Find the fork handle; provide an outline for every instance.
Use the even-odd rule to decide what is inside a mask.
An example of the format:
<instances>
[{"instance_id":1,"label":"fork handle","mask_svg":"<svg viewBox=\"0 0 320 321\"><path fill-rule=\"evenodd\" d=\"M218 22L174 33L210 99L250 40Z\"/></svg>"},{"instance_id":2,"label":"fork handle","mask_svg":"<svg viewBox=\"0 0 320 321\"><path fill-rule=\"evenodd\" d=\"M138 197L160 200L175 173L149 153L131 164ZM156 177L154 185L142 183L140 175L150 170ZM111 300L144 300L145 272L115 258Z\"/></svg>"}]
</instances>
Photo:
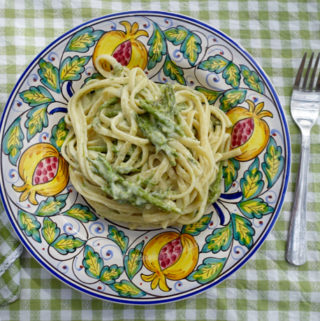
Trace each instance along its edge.
<instances>
[{"instance_id":1,"label":"fork handle","mask_svg":"<svg viewBox=\"0 0 320 321\"><path fill-rule=\"evenodd\" d=\"M294 265L303 265L306 261L307 254L306 237L306 215L307 193L308 186L307 179L309 165L310 151L310 132L302 134L302 139L300 161L299 171L296 184L296 188L289 229L286 258L288 262Z\"/></svg>"}]
</instances>

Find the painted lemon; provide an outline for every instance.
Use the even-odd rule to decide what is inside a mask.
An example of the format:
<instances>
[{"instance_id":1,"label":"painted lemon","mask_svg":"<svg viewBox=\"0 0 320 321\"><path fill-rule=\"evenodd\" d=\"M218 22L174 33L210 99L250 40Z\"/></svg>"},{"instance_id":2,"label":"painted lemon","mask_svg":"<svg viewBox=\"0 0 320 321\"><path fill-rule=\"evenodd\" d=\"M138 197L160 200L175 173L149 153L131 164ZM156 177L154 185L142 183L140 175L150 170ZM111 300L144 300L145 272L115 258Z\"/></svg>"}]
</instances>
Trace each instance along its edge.
<instances>
[{"instance_id":1,"label":"painted lemon","mask_svg":"<svg viewBox=\"0 0 320 321\"><path fill-rule=\"evenodd\" d=\"M175 280L181 280L190 274L197 264L199 251L198 246L193 236L186 234L180 234L176 232L165 232L157 235L148 242L143 252L143 263L147 269L153 272L152 274L148 275L142 274L141 276L144 281L151 282L151 288L154 289L158 286L163 291L171 291L167 284L166 279Z\"/></svg>"},{"instance_id":2,"label":"painted lemon","mask_svg":"<svg viewBox=\"0 0 320 321\"><path fill-rule=\"evenodd\" d=\"M264 105L264 101L256 105L250 100L246 100L246 101L250 109L238 106L228 111L227 114L233 125L231 133L231 149L240 148L241 154L234 158L240 161L247 161L256 157L266 146L269 140L270 130L268 124L261 118L268 117L273 117L273 114L269 111L263 111Z\"/></svg>"},{"instance_id":3,"label":"painted lemon","mask_svg":"<svg viewBox=\"0 0 320 321\"><path fill-rule=\"evenodd\" d=\"M110 31L103 35L96 45L93 55L93 62L95 62L96 58L101 55L107 54L112 56L120 63L124 66L126 66L129 68L140 67L141 69L145 69L147 62L148 54L147 56L147 51L144 45L141 41L137 40L138 37L143 36L148 36L148 33L144 30L138 30L139 26L136 22L131 25L130 23L126 21L119 22L125 27L125 32L120 30L116 30ZM106 61L103 65L104 70L110 71L110 66Z\"/></svg>"},{"instance_id":4,"label":"painted lemon","mask_svg":"<svg viewBox=\"0 0 320 321\"><path fill-rule=\"evenodd\" d=\"M52 196L61 192L66 186L68 182L68 166L66 162L55 147L47 143L34 144L24 152L19 163L19 174L24 183L22 186L17 186L13 185L14 190L22 193L19 199L21 202L29 199L30 203L37 205L38 203L35 197L36 193L45 196Z\"/></svg>"}]
</instances>

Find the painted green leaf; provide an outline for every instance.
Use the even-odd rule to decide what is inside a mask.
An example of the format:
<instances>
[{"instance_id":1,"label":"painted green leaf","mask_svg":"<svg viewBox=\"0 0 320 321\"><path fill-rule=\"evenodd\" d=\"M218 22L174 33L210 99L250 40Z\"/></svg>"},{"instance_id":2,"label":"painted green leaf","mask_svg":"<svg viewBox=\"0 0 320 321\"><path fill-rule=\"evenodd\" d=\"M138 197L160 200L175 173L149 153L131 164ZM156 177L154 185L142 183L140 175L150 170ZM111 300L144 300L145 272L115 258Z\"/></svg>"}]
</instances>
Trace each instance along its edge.
<instances>
[{"instance_id":1,"label":"painted green leaf","mask_svg":"<svg viewBox=\"0 0 320 321\"><path fill-rule=\"evenodd\" d=\"M142 250L144 245L144 241L142 241L134 248L129 251L128 255L126 255L124 260L125 268L127 274L130 280L138 273L142 267Z\"/></svg>"},{"instance_id":2,"label":"painted green leaf","mask_svg":"<svg viewBox=\"0 0 320 321\"><path fill-rule=\"evenodd\" d=\"M115 291L121 296L126 297L136 298L145 296L146 294L145 292L141 290L132 283L131 282L126 280L122 280L122 281L111 284L110 287L111 288Z\"/></svg>"},{"instance_id":3,"label":"painted green leaf","mask_svg":"<svg viewBox=\"0 0 320 321\"><path fill-rule=\"evenodd\" d=\"M64 59L61 65L60 70L60 77L61 81L75 80L79 80L81 77L80 73L81 74L84 70L84 66L89 62L90 56L81 57L77 56L73 56L75 57L68 57Z\"/></svg>"},{"instance_id":4,"label":"painted green leaf","mask_svg":"<svg viewBox=\"0 0 320 321\"><path fill-rule=\"evenodd\" d=\"M94 221L98 219L96 215L86 206L80 204L76 204L71 207L71 208L64 212L62 214L66 216L72 217L84 223L86 223L89 221Z\"/></svg>"},{"instance_id":5,"label":"painted green leaf","mask_svg":"<svg viewBox=\"0 0 320 321\"><path fill-rule=\"evenodd\" d=\"M40 216L50 216L58 214L63 207L65 206L66 202L65 202L68 196L68 193L64 194L62 194L57 196L51 197L48 198L40 203L35 213L35 215Z\"/></svg>"},{"instance_id":6,"label":"painted green leaf","mask_svg":"<svg viewBox=\"0 0 320 321\"><path fill-rule=\"evenodd\" d=\"M99 30L93 31L93 27L88 27L83 29L78 32L71 38L66 47L66 51L72 51L79 52L83 53L88 51L90 47L94 45L96 41L100 39L100 38L104 32L104 31Z\"/></svg>"},{"instance_id":7,"label":"painted green leaf","mask_svg":"<svg viewBox=\"0 0 320 321\"><path fill-rule=\"evenodd\" d=\"M103 268L103 261L99 255L98 253L94 252L93 248L91 246L87 245L86 245L85 249L84 254L83 264L85 268L85 272L91 277L98 279L100 278L101 272Z\"/></svg>"},{"instance_id":8,"label":"painted green leaf","mask_svg":"<svg viewBox=\"0 0 320 321\"><path fill-rule=\"evenodd\" d=\"M236 214L232 213L231 216L233 231L234 239L238 241L240 244L245 246L249 249L252 247L253 243L253 237L255 233L254 229L252 227L252 223L246 218Z\"/></svg>"},{"instance_id":9,"label":"painted green leaf","mask_svg":"<svg viewBox=\"0 0 320 321\"><path fill-rule=\"evenodd\" d=\"M20 152L23 146L24 135L21 129L20 123L21 119L19 116L11 125L4 136L3 143L3 150L6 155L9 155L9 159L12 164L15 165L17 164L17 161L20 155Z\"/></svg>"},{"instance_id":10,"label":"painted green leaf","mask_svg":"<svg viewBox=\"0 0 320 321\"><path fill-rule=\"evenodd\" d=\"M241 71L243 78L244 82L249 88L262 94L264 93L264 87L263 83L256 72L254 71L250 71L249 68L244 65L240 65Z\"/></svg>"},{"instance_id":11,"label":"painted green leaf","mask_svg":"<svg viewBox=\"0 0 320 321\"><path fill-rule=\"evenodd\" d=\"M43 58L39 62L39 66L40 68L38 72L41 79L42 84L49 88L50 89L58 93L60 93L60 85L59 72L57 68L50 62L46 62Z\"/></svg>"},{"instance_id":12,"label":"painted green leaf","mask_svg":"<svg viewBox=\"0 0 320 321\"><path fill-rule=\"evenodd\" d=\"M210 56L208 59L201 62L198 68L204 70L210 71L211 72L220 73L225 70L225 68L229 65L230 61L220 55L216 55L214 56Z\"/></svg>"},{"instance_id":13,"label":"painted green leaf","mask_svg":"<svg viewBox=\"0 0 320 321\"><path fill-rule=\"evenodd\" d=\"M128 246L128 242L129 240L127 236L125 236L124 232L121 231L117 229L118 228L112 225L109 225L108 230L109 234L108 234L107 238L115 242L120 248L123 254L126 252Z\"/></svg>"},{"instance_id":14,"label":"painted green leaf","mask_svg":"<svg viewBox=\"0 0 320 321\"><path fill-rule=\"evenodd\" d=\"M220 99L221 106L219 107L225 112L226 112L232 108L240 104L245 100L247 92L245 89L232 89L225 92L224 93Z\"/></svg>"},{"instance_id":15,"label":"painted green leaf","mask_svg":"<svg viewBox=\"0 0 320 321\"><path fill-rule=\"evenodd\" d=\"M22 91L19 95L23 101L33 107L54 102L54 99L50 93L45 87L41 86L36 87L32 86L28 90Z\"/></svg>"},{"instance_id":16,"label":"painted green leaf","mask_svg":"<svg viewBox=\"0 0 320 321\"><path fill-rule=\"evenodd\" d=\"M41 226L40 222L36 219L36 217L31 214L21 210L19 210L18 215L18 223L21 229L22 230L23 230L26 235L30 237L30 236L36 241L40 243L41 243L41 239L40 235L39 230Z\"/></svg>"},{"instance_id":17,"label":"painted green leaf","mask_svg":"<svg viewBox=\"0 0 320 321\"><path fill-rule=\"evenodd\" d=\"M223 166L223 175L225 186L225 192L227 192L231 187L234 181L236 181L236 180L238 176L238 172L240 167L240 162L235 159L231 158L233 159L228 159L227 164L227 166Z\"/></svg>"},{"instance_id":18,"label":"painted green leaf","mask_svg":"<svg viewBox=\"0 0 320 321\"><path fill-rule=\"evenodd\" d=\"M184 58L188 59L189 62L191 66L195 66L194 65L198 58L199 54L201 51L201 40L197 35L193 33L189 33L187 37L183 43L182 44L180 49L183 54Z\"/></svg>"},{"instance_id":19,"label":"painted green leaf","mask_svg":"<svg viewBox=\"0 0 320 321\"><path fill-rule=\"evenodd\" d=\"M59 253L64 255L69 253L73 253L76 249L82 246L86 242L82 240L73 236L74 235L61 234L52 244L52 245Z\"/></svg>"},{"instance_id":20,"label":"painted green leaf","mask_svg":"<svg viewBox=\"0 0 320 321\"><path fill-rule=\"evenodd\" d=\"M254 198L256 199L245 200L247 201L242 201L238 204L237 205L242 213L247 217L250 219L255 218L260 218L264 215L268 214L273 213L274 209L265 202L260 198Z\"/></svg>"},{"instance_id":21,"label":"painted green leaf","mask_svg":"<svg viewBox=\"0 0 320 321\"><path fill-rule=\"evenodd\" d=\"M183 26L179 26L176 28L170 28L164 31L164 33L167 39L175 45L179 45L183 43L189 33L189 31L185 28Z\"/></svg>"},{"instance_id":22,"label":"painted green leaf","mask_svg":"<svg viewBox=\"0 0 320 321\"><path fill-rule=\"evenodd\" d=\"M264 183L262 179L262 174L260 170L259 169L259 159L257 156L248 169L244 174L243 178L241 178L240 183L242 194L242 200L246 200L254 198L261 192L264 186Z\"/></svg>"},{"instance_id":23,"label":"painted green leaf","mask_svg":"<svg viewBox=\"0 0 320 321\"><path fill-rule=\"evenodd\" d=\"M148 42L149 47L150 46L148 54L149 56L147 67L150 70L155 67L156 64L161 61L163 56L167 53L167 47L165 39L165 35L156 23L153 23L154 30L153 33Z\"/></svg>"},{"instance_id":24,"label":"painted green leaf","mask_svg":"<svg viewBox=\"0 0 320 321\"><path fill-rule=\"evenodd\" d=\"M37 133L38 133L42 132L44 127L48 126L47 105L48 104L44 104L33 108L27 113L27 118L28 118L26 122L27 132L27 138L29 142Z\"/></svg>"},{"instance_id":25,"label":"painted green leaf","mask_svg":"<svg viewBox=\"0 0 320 321\"><path fill-rule=\"evenodd\" d=\"M196 281L201 284L205 284L210 282L217 278L220 273L222 270L226 260L226 258L206 258L196 271L193 272L186 278L190 281Z\"/></svg>"},{"instance_id":26,"label":"painted green leaf","mask_svg":"<svg viewBox=\"0 0 320 321\"><path fill-rule=\"evenodd\" d=\"M241 75L241 74L240 70L238 66L231 62L226 66L226 67L224 70L222 75L228 85L230 85L234 88L238 88L240 83Z\"/></svg>"},{"instance_id":27,"label":"painted green leaf","mask_svg":"<svg viewBox=\"0 0 320 321\"><path fill-rule=\"evenodd\" d=\"M207 228L211 220L212 214L212 212L208 214L203 216L202 217L200 220L194 223L188 225L184 225L182 229L181 233L188 234L195 236L198 235Z\"/></svg>"},{"instance_id":28,"label":"painted green leaf","mask_svg":"<svg viewBox=\"0 0 320 321\"><path fill-rule=\"evenodd\" d=\"M228 250L232 242L233 236L232 228L231 224L228 224L228 225L221 228L218 228L214 230L212 234L207 236L206 239L206 243L203 247L202 252L209 252L216 253L220 251L220 250L224 251Z\"/></svg>"},{"instance_id":29,"label":"painted green leaf","mask_svg":"<svg viewBox=\"0 0 320 321\"><path fill-rule=\"evenodd\" d=\"M52 145L56 147L56 148L60 153L62 145L68 133L68 130L63 116L59 121L58 124L53 127L51 136L50 141Z\"/></svg>"},{"instance_id":30,"label":"painted green leaf","mask_svg":"<svg viewBox=\"0 0 320 321\"><path fill-rule=\"evenodd\" d=\"M284 158L282 154L282 150L281 146L277 146L275 141L273 137L270 137L269 142L267 146L265 155L264 156L264 162L262 163L262 167L263 171L266 175L268 182L268 188L271 188L278 179L284 167Z\"/></svg>"},{"instance_id":31,"label":"painted green leaf","mask_svg":"<svg viewBox=\"0 0 320 321\"><path fill-rule=\"evenodd\" d=\"M205 95L209 103L210 104L214 104L219 97L219 96L223 94L223 91L217 91L208 89L203 87L197 86L196 85L195 90L196 90L200 92Z\"/></svg>"},{"instance_id":32,"label":"painted green leaf","mask_svg":"<svg viewBox=\"0 0 320 321\"><path fill-rule=\"evenodd\" d=\"M100 277L100 281L108 285L112 284L116 281L115 280L119 278L119 277L123 272L123 267L118 267L120 266L113 264L115 265L108 266L104 266L101 272Z\"/></svg>"},{"instance_id":33,"label":"painted green leaf","mask_svg":"<svg viewBox=\"0 0 320 321\"><path fill-rule=\"evenodd\" d=\"M43 221L43 226L41 231L42 235L46 241L49 245L53 243L56 240L60 233L60 229L58 228L56 223L51 220L50 218L46 217Z\"/></svg>"},{"instance_id":34,"label":"painted green leaf","mask_svg":"<svg viewBox=\"0 0 320 321\"><path fill-rule=\"evenodd\" d=\"M180 84L185 85L186 83L184 78L184 74L182 69L173 62L172 62L168 56L167 55L163 68L164 74L169 77L173 80L177 80Z\"/></svg>"}]
</instances>

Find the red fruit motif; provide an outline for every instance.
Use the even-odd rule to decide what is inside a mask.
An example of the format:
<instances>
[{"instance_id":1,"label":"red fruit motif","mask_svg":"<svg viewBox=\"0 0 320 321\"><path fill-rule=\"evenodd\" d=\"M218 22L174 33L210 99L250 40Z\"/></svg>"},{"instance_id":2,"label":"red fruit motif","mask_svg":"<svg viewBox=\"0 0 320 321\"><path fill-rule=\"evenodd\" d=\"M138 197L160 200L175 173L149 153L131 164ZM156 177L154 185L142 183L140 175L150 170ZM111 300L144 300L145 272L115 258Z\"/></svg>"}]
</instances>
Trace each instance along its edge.
<instances>
[{"instance_id":1,"label":"red fruit motif","mask_svg":"<svg viewBox=\"0 0 320 321\"><path fill-rule=\"evenodd\" d=\"M172 265L178 260L182 252L182 248L181 239L177 238L168 243L164 246L162 248L159 254L159 260L160 266L163 270Z\"/></svg>"},{"instance_id":2,"label":"red fruit motif","mask_svg":"<svg viewBox=\"0 0 320 321\"><path fill-rule=\"evenodd\" d=\"M180 234L176 232L165 232L157 235L148 242L143 251L143 262L146 268L154 273L148 275L142 274L141 277L145 282L151 282L151 288L154 289L158 287L163 291L171 291L167 284L166 279L175 280L182 280L191 273L197 264L199 252L198 246L193 236L186 234Z\"/></svg>"},{"instance_id":3,"label":"red fruit motif","mask_svg":"<svg viewBox=\"0 0 320 321\"><path fill-rule=\"evenodd\" d=\"M273 117L273 114L269 111L264 111L264 101L256 105L250 100L245 100L249 106L249 109L238 106L228 111L227 114L233 125L231 133L231 142L230 149L240 148L241 154L234 158L240 161L247 161L252 159L262 152L262 151L266 146L269 140L270 130L267 123L261 118L268 117Z\"/></svg>"},{"instance_id":4,"label":"red fruit motif","mask_svg":"<svg viewBox=\"0 0 320 321\"><path fill-rule=\"evenodd\" d=\"M254 128L254 122L252 118L247 118L237 122L235 126L233 128L231 138L232 136L231 143L231 147L232 149L238 147L242 145L249 139L253 132Z\"/></svg>"},{"instance_id":5,"label":"red fruit motif","mask_svg":"<svg viewBox=\"0 0 320 321\"><path fill-rule=\"evenodd\" d=\"M68 167L67 163L59 153L55 147L47 143L34 144L26 150L21 157L19 164L19 174L24 183L22 186L13 186L14 190L22 193L19 198L20 202L29 199L30 203L37 205L38 203L35 197L36 193L45 196L52 196L58 194L66 187L69 178L68 171Z\"/></svg>"},{"instance_id":6,"label":"red fruit motif","mask_svg":"<svg viewBox=\"0 0 320 321\"><path fill-rule=\"evenodd\" d=\"M33 185L42 184L52 180L56 175L58 168L58 158L56 157L48 157L43 160L39 162L34 172L33 179Z\"/></svg>"},{"instance_id":7,"label":"red fruit motif","mask_svg":"<svg viewBox=\"0 0 320 321\"><path fill-rule=\"evenodd\" d=\"M128 21L123 21L119 23L125 27L125 31L120 30L116 30L110 31L104 34L98 42L95 48L93 55L94 64L98 56L103 55L109 55L113 56L116 60L124 66L126 66L130 69L136 67L140 67L141 69L145 69L147 62L148 55L145 47L143 43L137 39L141 36L148 36L148 33L144 30L140 30L139 26L136 22L131 25ZM106 62L101 65L106 71L110 71L110 65Z\"/></svg>"},{"instance_id":8,"label":"red fruit motif","mask_svg":"<svg viewBox=\"0 0 320 321\"><path fill-rule=\"evenodd\" d=\"M113 53L113 57L117 59L116 60L124 66L126 66L129 64L132 53L132 46L130 40L127 40L119 45L114 51Z\"/></svg>"}]
</instances>

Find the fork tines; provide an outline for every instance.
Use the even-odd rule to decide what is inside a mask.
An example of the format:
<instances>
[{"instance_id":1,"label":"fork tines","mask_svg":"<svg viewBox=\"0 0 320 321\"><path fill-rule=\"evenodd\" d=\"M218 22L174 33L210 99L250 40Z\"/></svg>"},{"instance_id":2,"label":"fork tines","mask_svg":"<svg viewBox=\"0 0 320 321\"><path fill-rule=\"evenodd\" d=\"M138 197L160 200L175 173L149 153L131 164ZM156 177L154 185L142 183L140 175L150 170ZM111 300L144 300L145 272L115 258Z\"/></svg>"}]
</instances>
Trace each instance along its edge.
<instances>
[{"instance_id":1,"label":"fork tines","mask_svg":"<svg viewBox=\"0 0 320 321\"><path fill-rule=\"evenodd\" d=\"M314 88L314 82L317 72L318 65L320 58L320 53L318 54L315 62L310 80L308 87L307 85L309 74L312 68L312 64L314 56L314 53L312 53L308 64L304 80L301 88L300 86L301 80L307 55L307 53L305 53L303 57L296 77L294 85L294 89L310 90L320 91L320 72L316 83L316 85Z\"/></svg>"}]
</instances>

